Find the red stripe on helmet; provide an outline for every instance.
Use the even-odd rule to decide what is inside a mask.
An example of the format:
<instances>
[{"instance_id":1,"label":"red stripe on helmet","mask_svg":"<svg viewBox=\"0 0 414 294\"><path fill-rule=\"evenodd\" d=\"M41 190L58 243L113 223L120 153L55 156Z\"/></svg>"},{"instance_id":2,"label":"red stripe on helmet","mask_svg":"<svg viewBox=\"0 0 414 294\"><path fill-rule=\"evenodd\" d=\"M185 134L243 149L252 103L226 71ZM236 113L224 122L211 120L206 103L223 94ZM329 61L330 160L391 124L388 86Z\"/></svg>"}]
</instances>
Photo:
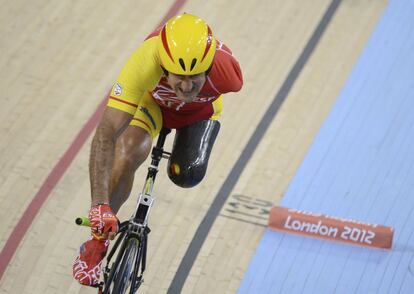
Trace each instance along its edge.
<instances>
[{"instance_id":1,"label":"red stripe on helmet","mask_svg":"<svg viewBox=\"0 0 414 294\"><path fill-rule=\"evenodd\" d=\"M169 48L166 35L166 26L164 26L161 32L161 35L163 46L168 55L174 64L174 61Z\"/></svg>"},{"instance_id":2,"label":"red stripe on helmet","mask_svg":"<svg viewBox=\"0 0 414 294\"><path fill-rule=\"evenodd\" d=\"M208 30L207 44L206 46L205 51L201 60L201 62L203 61L211 47L212 43L213 39L212 41L213 35L212 37L212 32L209 26L207 26Z\"/></svg>"}]
</instances>

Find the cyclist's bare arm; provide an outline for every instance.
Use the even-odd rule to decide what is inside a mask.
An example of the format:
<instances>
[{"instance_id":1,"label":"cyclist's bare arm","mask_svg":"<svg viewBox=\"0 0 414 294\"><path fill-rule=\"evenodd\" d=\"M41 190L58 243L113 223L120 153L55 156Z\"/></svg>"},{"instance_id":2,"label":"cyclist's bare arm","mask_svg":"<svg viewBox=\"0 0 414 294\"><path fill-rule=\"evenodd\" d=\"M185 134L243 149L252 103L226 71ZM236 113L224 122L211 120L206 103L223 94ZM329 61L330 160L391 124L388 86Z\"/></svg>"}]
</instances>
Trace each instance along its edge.
<instances>
[{"instance_id":1,"label":"cyclist's bare arm","mask_svg":"<svg viewBox=\"0 0 414 294\"><path fill-rule=\"evenodd\" d=\"M109 189L111 176L111 172L114 159L115 149L115 143L117 138L128 125L133 116L128 113L111 107L107 107L99 124L95 133L92 143L89 166L91 188L92 206L101 203L109 203Z\"/></svg>"}]
</instances>

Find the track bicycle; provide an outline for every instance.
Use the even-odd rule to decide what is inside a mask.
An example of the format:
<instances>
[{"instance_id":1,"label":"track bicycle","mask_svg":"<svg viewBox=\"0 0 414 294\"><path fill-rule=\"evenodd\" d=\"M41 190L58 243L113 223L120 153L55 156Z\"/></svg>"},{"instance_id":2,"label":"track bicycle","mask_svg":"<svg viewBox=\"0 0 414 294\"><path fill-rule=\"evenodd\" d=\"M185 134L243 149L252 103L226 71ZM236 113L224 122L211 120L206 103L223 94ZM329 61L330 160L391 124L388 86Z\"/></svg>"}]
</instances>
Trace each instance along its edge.
<instances>
[{"instance_id":1,"label":"track bicycle","mask_svg":"<svg viewBox=\"0 0 414 294\"><path fill-rule=\"evenodd\" d=\"M149 214L154 201L152 194L154 183L158 170L158 166L161 158L168 158L172 154L163 150L166 137L172 130L163 127L160 133L156 145L152 148L151 161L146 178L143 190L139 195L136 210L130 219L121 223L118 232L116 236L114 245L106 258L106 264L103 270L103 280L98 286L98 293L109 294L122 294L126 293L131 294L136 293L138 289L144 281L143 274L146 268L148 234L151 232L148 223ZM75 219L78 225L90 225L88 219L84 217ZM114 261L111 262L114 257Z\"/></svg>"}]
</instances>

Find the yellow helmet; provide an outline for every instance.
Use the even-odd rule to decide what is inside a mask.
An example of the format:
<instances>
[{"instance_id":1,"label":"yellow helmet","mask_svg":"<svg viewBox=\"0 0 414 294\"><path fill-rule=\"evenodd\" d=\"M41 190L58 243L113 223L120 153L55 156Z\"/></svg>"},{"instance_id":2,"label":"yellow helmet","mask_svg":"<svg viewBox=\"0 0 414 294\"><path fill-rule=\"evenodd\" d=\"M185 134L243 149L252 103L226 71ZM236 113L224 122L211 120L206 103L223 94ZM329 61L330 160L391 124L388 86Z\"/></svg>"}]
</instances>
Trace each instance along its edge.
<instances>
[{"instance_id":1,"label":"yellow helmet","mask_svg":"<svg viewBox=\"0 0 414 294\"><path fill-rule=\"evenodd\" d=\"M216 48L216 41L210 28L204 20L194 15L185 13L171 18L164 26L160 32L159 37L158 50L163 68L169 72L181 75L192 75L201 73L207 71L210 67L213 61Z\"/></svg>"}]
</instances>

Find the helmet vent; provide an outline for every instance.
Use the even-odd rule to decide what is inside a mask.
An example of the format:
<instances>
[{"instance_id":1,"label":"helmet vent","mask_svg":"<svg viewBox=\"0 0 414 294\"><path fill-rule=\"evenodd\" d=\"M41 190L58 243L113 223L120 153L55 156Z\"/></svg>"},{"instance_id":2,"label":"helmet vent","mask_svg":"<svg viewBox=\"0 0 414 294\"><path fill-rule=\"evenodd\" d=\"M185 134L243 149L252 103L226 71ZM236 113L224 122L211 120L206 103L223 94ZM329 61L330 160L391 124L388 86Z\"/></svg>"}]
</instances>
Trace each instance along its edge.
<instances>
[{"instance_id":1,"label":"helmet vent","mask_svg":"<svg viewBox=\"0 0 414 294\"><path fill-rule=\"evenodd\" d=\"M184 62L182 58L179 58L179 62L184 71L186 71L185 63Z\"/></svg>"},{"instance_id":2,"label":"helmet vent","mask_svg":"<svg viewBox=\"0 0 414 294\"><path fill-rule=\"evenodd\" d=\"M196 65L197 59L195 58L194 57L191 63L190 71L192 71L195 65Z\"/></svg>"}]
</instances>

